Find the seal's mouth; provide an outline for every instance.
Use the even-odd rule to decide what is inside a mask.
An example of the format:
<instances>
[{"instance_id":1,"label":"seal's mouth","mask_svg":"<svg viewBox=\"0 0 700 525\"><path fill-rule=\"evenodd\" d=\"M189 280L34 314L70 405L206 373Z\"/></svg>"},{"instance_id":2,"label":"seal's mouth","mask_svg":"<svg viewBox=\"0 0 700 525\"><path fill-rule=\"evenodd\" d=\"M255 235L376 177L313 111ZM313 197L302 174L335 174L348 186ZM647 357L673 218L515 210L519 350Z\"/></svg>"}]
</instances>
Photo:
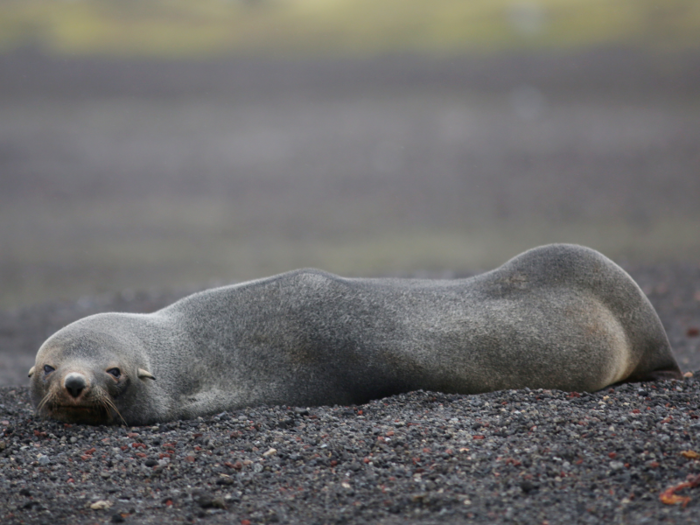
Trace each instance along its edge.
<instances>
[{"instance_id":1,"label":"seal's mouth","mask_svg":"<svg viewBox=\"0 0 700 525\"><path fill-rule=\"evenodd\" d=\"M58 405L53 407L53 411L64 411L70 413L72 412L79 413L107 412L104 410L105 409L85 406L59 405Z\"/></svg>"},{"instance_id":2,"label":"seal's mouth","mask_svg":"<svg viewBox=\"0 0 700 525\"><path fill-rule=\"evenodd\" d=\"M79 400L72 400L63 395L61 391L57 393L50 390L37 405L37 411L41 416L68 423L99 425L107 425L121 422L126 423L109 395L99 390L93 390L87 398Z\"/></svg>"},{"instance_id":3,"label":"seal's mouth","mask_svg":"<svg viewBox=\"0 0 700 525\"><path fill-rule=\"evenodd\" d=\"M113 423L115 418L106 407L98 406L87 406L65 405L53 405L45 407L45 414L51 418L68 423L74 423L91 424L96 425Z\"/></svg>"}]
</instances>

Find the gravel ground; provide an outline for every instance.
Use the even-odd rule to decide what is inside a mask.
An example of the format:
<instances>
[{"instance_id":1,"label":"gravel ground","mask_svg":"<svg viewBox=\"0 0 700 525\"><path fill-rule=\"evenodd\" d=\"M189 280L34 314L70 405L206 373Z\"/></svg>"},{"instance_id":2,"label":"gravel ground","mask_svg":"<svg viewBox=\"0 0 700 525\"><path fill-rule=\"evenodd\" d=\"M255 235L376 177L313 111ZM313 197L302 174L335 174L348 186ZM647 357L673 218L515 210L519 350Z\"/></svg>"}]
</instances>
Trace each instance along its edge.
<instances>
[{"instance_id":1,"label":"gravel ground","mask_svg":"<svg viewBox=\"0 0 700 525\"><path fill-rule=\"evenodd\" d=\"M661 492L700 473L700 373L690 379L652 384L627 384L592 394L574 394L543 390L506 391L476 396L415 392L350 407L258 407L151 427L124 428L66 425L34 418L25 386L0 387L0 463L3 498L0 504L0 520L4 523L289 523L610 523L698 523L700 512L700 486L685 488L677 493L690 499L686 505L666 505L660 501ZM51 332L73 319L102 310L151 311L183 294L150 292L85 298L75 303L50 303L0 315L0 360L3 385L24 384L24 376L38 344ZM628 269L651 298L665 325L683 370L700 369L700 265L669 264Z\"/></svg>"}]
</instances>

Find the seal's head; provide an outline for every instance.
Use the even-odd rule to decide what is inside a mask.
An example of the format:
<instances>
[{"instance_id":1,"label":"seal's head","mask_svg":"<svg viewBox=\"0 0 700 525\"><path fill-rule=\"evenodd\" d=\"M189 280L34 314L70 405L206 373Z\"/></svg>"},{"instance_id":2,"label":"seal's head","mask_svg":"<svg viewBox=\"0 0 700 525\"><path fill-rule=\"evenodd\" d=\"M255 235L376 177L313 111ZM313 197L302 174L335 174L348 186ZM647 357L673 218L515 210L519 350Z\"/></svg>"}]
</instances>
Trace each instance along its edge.
<instances>
[{"instance_id":1,"label":"seal's head","mask_svg":"<svg viewBox=\"0 0 700 525\"><path fill-rule=\"evenodd\" d=\"M85 321L91 318L87 318L63 329L47 340L38 351L35 364L29 371L31 399L39 415L68 423L111 424L126 423L122 408L129 407L134 397L143 386L142 381L156 380L154 376L144 368L139 367L128 350L129 342Z\"/></svg>"}]
</instances>

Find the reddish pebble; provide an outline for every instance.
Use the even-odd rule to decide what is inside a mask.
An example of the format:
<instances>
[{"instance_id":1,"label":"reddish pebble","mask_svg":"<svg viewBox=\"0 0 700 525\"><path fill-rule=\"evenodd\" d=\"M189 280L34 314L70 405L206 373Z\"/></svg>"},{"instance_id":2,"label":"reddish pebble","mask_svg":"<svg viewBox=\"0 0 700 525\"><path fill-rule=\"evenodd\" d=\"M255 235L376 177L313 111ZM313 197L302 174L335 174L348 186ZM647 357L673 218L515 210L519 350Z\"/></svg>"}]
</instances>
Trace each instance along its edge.
<instances>
[{"instance_id":1,"label":"reddish pebble","mask_svg":"<svg viewBox=\"0 0 700 525\"><path fill-rule=\"evenodd\" d=\"M608 457L611 459L613 459L618 455L614 452L610 452L608 455Z\"/></svg>"},{"instance_id":2,"label":"reddish pebble","mask_svg":"<svg viewBox=\"0 0 700 525\"><path fill-rule=\"evenodd\" d=\"M686 333L688 337L698 337L700 334L700 329L696 327L692 327L688 328Z\"/></svg>"},{"instance_id":3,"label":"reddish pebble","mask_svg":"<svg viewBox=\"0 0 700 525\"><path fill-rule=\"evenodd\" d=\"M195 461L195 457L193 456L186 456L185 459L185 461L189 462L193 462Z\"/></svg>"},{"instance_id":4,"label":"reddish pebble","mask_svg":"<svg viewBox=\"0 0 700 525\"><path fill-rule=\"evenodd\" d=\"M485 439L485 436L483 435L474 435L473 438L475 440L481 440Z\"/></svg>"}]
</instances>

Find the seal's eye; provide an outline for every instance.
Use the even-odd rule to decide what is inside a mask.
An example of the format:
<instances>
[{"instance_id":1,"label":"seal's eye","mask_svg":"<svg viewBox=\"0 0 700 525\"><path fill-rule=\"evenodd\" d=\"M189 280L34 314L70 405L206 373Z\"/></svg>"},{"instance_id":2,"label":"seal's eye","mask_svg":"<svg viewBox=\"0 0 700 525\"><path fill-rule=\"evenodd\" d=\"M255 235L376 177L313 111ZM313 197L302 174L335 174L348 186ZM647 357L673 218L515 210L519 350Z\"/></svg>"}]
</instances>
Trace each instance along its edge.
<instances>
[{"instance_id":1,"label":"seal's eye","mask_svg":"<svg viewBox=\"0 0 700 525\"><path fill-rule=\"evenodd\" d=\"M47 375L54 371L55 369L49 365L44 365L43 370L45 375Z\"/></svg>"},{"instance_id":2,"label":"seal's eye","mask_svg":"<svg viewBox=\"0 0 700 525\"><path fill-rule=\"evenodd\" d=\"M112 369L107 370L107 373L111 375L115 378L117 379L120 378L121 374L121 373L120 369L116 368L112 368Z\"/></svg>"}]
</instances>

